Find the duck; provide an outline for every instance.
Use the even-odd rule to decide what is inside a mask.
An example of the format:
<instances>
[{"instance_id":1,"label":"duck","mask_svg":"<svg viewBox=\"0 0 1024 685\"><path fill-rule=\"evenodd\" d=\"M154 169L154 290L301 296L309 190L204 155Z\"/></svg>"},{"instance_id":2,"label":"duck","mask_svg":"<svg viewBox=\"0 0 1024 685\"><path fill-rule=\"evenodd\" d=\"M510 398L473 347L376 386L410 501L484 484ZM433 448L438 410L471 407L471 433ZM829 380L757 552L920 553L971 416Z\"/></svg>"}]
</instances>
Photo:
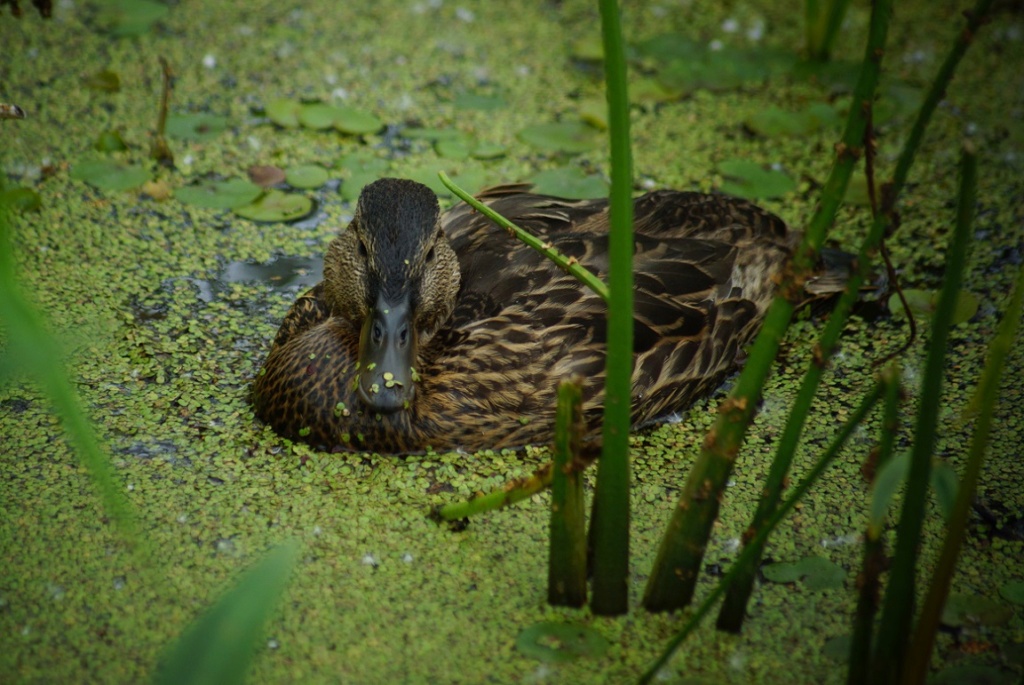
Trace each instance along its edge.
<instances>
[{"instance_id":1,"label":"duck","mask_svg":"<svg viewBox=\"0 0 1024 685\"><path fill-rule=\"evenodd\" d=\"M552 440L558 384L565 378L581 378L585 432L591 438L600 434L607 332L605 301L545 257L522 244L463 202L442 214L433 190L410 179L380 178L361 189L350 223L326 247L322 281L300 296L288 310L251 389L255 415L282 436L324 449L396 454L517 448ZM735 370L760 327L784 267L799 237L780 218L748 201L727 195L660 189L634 199L634 360L631 419L638 428L679 412L714 390ZM530 192L530 184L492 186L476 195L480 201L604 279L608 275L608 199L568 199ZM806 287L808 301L842 288L822 273Z\"/></svg>"}]
</instances>

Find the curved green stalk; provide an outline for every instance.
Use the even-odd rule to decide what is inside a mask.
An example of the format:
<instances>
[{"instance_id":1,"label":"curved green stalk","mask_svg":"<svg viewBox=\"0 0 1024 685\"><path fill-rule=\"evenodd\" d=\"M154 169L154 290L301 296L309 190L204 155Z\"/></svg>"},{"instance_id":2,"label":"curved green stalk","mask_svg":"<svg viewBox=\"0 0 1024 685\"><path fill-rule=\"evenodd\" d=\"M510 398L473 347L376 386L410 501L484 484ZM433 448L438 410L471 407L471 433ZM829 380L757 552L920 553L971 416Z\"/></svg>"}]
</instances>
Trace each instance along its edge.
<instances>
[{"instance_id":1,"label":"curved green stalk","mask_svg":"<svg viewBox=\"0 0 1024 685\"><path fill-rule=\"evenodd\" d=\"M547 487L551 484L551 475L552 464L544 465L529 477L509 482L488 494L478 496L466 501L450 503L437 508L433 512L433 517L447 521L455 521L488 511L499 509L513 504L529 497Z\"/></svg>"},{"instance_id":2,"label":"curved green stalk","mask_svg":"<svg viewBox=\"0 0 1024 685\"><path fill-rule=\"evenodd\" d=\"M560 253L552 247L516 225L471 195L452 181L445 172L441 171L438 175L443 184L458 197L478 211L509 232L513 236L540 253L572 275L598 295L607 303L609 299L609 290L602 280L576 261Z\"/></svg>"}]
</instances>

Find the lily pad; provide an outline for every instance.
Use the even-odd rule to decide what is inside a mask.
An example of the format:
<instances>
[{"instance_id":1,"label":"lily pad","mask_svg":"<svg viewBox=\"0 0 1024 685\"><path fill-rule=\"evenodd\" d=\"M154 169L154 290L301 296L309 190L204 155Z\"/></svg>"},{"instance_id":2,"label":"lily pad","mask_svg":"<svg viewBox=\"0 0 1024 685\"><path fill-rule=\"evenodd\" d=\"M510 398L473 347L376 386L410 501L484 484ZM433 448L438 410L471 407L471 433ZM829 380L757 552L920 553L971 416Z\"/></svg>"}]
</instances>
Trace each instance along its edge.
<instances>
[{"instance_id":1,"label":"lily pad","mask_svg":"<svg viewBox=\"0 0 1024 685\"><path fill-rule=\"evenodd\" d=\"M608 106L606 100L599 98L588 98L580 102L579 107L579 113L581 120L597 130L604 131L608 129Z\"/></svg>"},{"instance_id":2,"label":"lily pad","mask_svg":"<svg viewBox=\"0 0 1024 685\"><path fill-rule=\"evenodd\" d=\"M227 127L228 121L226 117L204 113L194 114L173 114L168 117L166 125L166 132L168 136L179 139L203 142L212 140L222 133Z\"/></svg>"},{"instance_id":3,"label":"lily pad","mask_svg":"<svg viewBox=\"0 0 1024 685\"><path fill-rule=\"evenodd\" d=\"M1017 678L1013 673L1002 671L994 666L977 664L951 666L942 670L927 682L931 685L962 685L966 683L973 685L1010 685L1017 682Z\"/></svg>"},{"instance_id":4,"label":"lily pad","mask_svg":"<svg viewBox=\"0 0 1024 685\"><path fill-rule=\"evenodd\" d=\"M495 95L485 95L473 93L461 93L455 97L452 103L456 109L465 110L470 110L493 111L503 109L507 107L507 103L500 97Z\"/></svg>"},{"instance_id":5,"label":"lily pad","mask_svg":"<svg viewBox=\"0 0 1024 685\"><path fill-rule=\"evenodd\" d=\"M609 643L599 632L586 626L578 624L554 622L540 622L523 630L516 639L516 648L526 656L548 663L563 663L572 661L582 656L599 657L607 651Z\"/></svg>"},{"instance_id":6,"label":"lily pad","mask_svg":"<svg viewBox=\"0 0 1024 685\"><path fill-rule=\"evenodd\" d=\"M275 165L253 165L247 169L247 174L251 182L263 189L269 188L284 183L286 179L285 171L281 168Z\"/></svg>"},{"instance_id":7,"label":"lily pad","mask_svg":"<svg viewBox=\"0 0 1024 685\"><path fill-rule=\"evenodd\" d=\"M303 126L316 130L324 130L332 127L343 133L354 135L360 135L373 133L381 129L383 124L377 117L370 113L350 107L342 107L321 103L312 103L306 105L302 105L297 114L298 122Z\"/></svg>"},{"instance_id":8,"label":"lily pad","mask_svg":"<svg viewBox=\"0 0 1024 685\"><path fill-rule=\"evenodd\" d=\"M356 200L363 187L369 183L385 175L390 166L387 160L364 153L353 153L340 160L337 166L346 174L339 191L344 199L350 201Z\"/></svg>"},{"instance_id":9,"label":"lily pad","mask_svg":"<svg viewBox=\"0 0 1024 685\"><path fill-rule=\"evenodd\" d=\"M1011 581L1002 586L999 591L1001 596L1005 600L1018 605L1024 605L1024 581Z\"/></svg>"},{"instance_id":10,"label":"lily pad","mask_svg":"<svg viewBox=\"0 0 1024 685\"><path fill-rule=\"evenodd\" d=\"M436 141L463 138L466 134L456 129L443 129L424 127L411 127L404 129L400 134L407 139L415 140L419 139L423 140Z\"/></svg>"},{"instance_id":11,"label":"lily pad","mask_svg":"<svg viewBox=\"0 0 1024 685\"><path fill-rule=\"evenodd\" d=\"M775 107L769 107L759 110L744 120L744 125L755 134L768 138L809 135L827 127L838 127L842 120L841 115L826 103L816 103L800 111L788 111Z\"/></svg>"},{"instance_id":12,"label":"lily pad","mask_svg":"<svg viewBox=\"0 0 1024 685\"><path fill-rule=\"evenodd\" d=\"M434 147L438 155L444 158L451 159L464 159L470 156L475 146L475 141L468 137L446 138L435 142Z\"/></svg>"},{"instance_id":13,"label":"lily pad","mask_svg":"<svg viewBox=\"0 0 1024 685\"><path fill-rule=\"evenodd\" d=\"M31 188L21 187L13 187L0 192L0 207L10 208L18 212L38 211L41 207L41 200L39 194Z\"/></svg>"},{"instance_id":14,"label":"lily pad","mask_svg":"<svg viewBox=\"0 0 1024 685\"><path fill-rule=\"evenodd\" d=\"M903 290L908 305L914 314L920 316L932 316L938 303L939 295L938 291L930 291L914 289ZM968 291L960 291L954 311L952 323L955 325L969 321L977 313L979 306L979 301L976 295ZM904 315L904 310L898 294L894 293L889 299L888 306L893 315Z\"/></svg>"},{"instance_id":15,"label":"lily pad","mask_svg":"<svg viewBox=\"0 0 1024 685\"><path fill-rule=\"evenodd\" d=\"M99 189L107 191L122 191L138 187L152 178L150 171L112 160L94 160L84 160L75 164L72 169L70 175L72 179L83 181Z\"/></svg>"},{"instance_id":16,"label":"lily pad","mask_svg":"<svg viewBox=\"0 0 1024 685\"><path fill-rule=\"evenodd\" d=\"M474 147L471 153L471 158L483 160L494 159L505 156L508 151L507 147L503 145L495 143L481 143Z\"/></svg>"},{"instance_id":17,"label":"lily pad","mask_svg":"<svg viewBox=\"0 0 1024 685\"><path fill-rule=\"evenodd\" d=\"M763 168L760 164L746 160L729 160L721 162L718 166L718 171L724 178L720 188L722 192L750 199L758 199L779 197L796 189L796 182L788 176L782 172Z\"/></svg>"},{"instance_id":18,"label":"lily pad","mask_svg":"<svg viewBox=\"0 0 1024 685\"><path fill-rule=\"evenodd\" d=\"M435 163L425 165L421 167L412 169L402 176L423 184L430 188L440 197L445 198L452 197L452 193L440 180L438 176L439 166ZM457 173L449 173L449 175L456 184L471 193L475 193L487 184L487 175L484 170L476 166L470 165L464 167Z\"/></svg>"},{"instance_id":19,"label":"lily pad","mask_svg":"<svg viewBox=\"0 0 1024 685\"><path fill-rule=\"evenodd\" d=\"M329 177L327 170L318 165L313 164L295 167L286 170L286 182L293 187L303 189L314 189L323 186L327 181Z\"/></svg>"},{"instance_id":20,"label":"lily pad","mask_svg":"<svg viewBox=\"0 0 1024 685\"><path fill-rule=\"evenodd\" d=\"M286 128L297 128L300 124L299 117L299 113L303 107L302 103L294 100L286 99L275 99L267 104L266 109L266 114L274 124Z\"/></svg>"},{"instance_id":21,"label":"lily pad","mask_svg":"<svg viewBox=\"0 0 1024 685\"><path fill-rule=\"evenodd\" d=\"M184 187L175 191L175 197L184 203L195 206L213 209L233 209L253 203L263 192L261 188L246 180L240 179L225 180Z\"/></svg>"},{"instance_id":22,"label":"lily pad","mask_svg":"<svg viewBox=\"0 0 1024 685\"><path fill-rule=\"evenodd\" d=\"M826 559L816 556L810 556L795 562L782 562L763 566L762 571L767 579L773 582L788 583L803 579L804 586L810 590L823 590L841 587L846 576L846 570L840 566Z\"/></svg>"},{"instance_id":23,"label":"lily pad","mask_svg":"<svg viewBox=\"0 0 1024 685\"><path fill-rule=\"evenodd\" d=\"M234 213L244 218L259 222L286 222L300 219L310 214L314 207L312 200L302 195L290 194L271 189L253 203L234 209Z\"/></svg>"},{"instance_id":24,"label":"lily pad","mask_svg":"<svg viewBox=\"0 0 1024 685\"><path fill-rule=\"evenodd\" d=\"M561 167L554 169L546 170L538 173L530 179L534 184L533 191L542 194L553 195L559 197L577 199L590 199L607 197L610 188L603 178L597 175L588 175L576 167Z\"/></svg>"},{"instance_id":25,"label":"lily pad","mask_svg":"<svg viewBox=\"0 0 1024 685\"><path fill-rule=\"evenodd\" d=\"M362 110L348 107L337 107L333 125L336 130L349 135L363 135L375 133L383 127L383 122L373 114Z\"/></svg>"},{"instance_id":26,"label":"lily pad","mask_svg":"<svg viewBox=\"0 0 1024 685\"><path fill-rule=\"evenodd\" d=\"M537 149L548 152L561 152L569 154L577 154L593 149L601 144L602 138L594 128L580 121L568 121L563 122L540 124L530 126L519 131L518 138L523 142Z\"/></svg>"},{"instance_id":27,"label":"lily pad","mask_svg":"<svg viewBox=\"0 0 1024 685\"><path fill-rule=\"evenodd\" d=\"M169 7L162 3L151 0L112 0L103 4L99 18L99 22L113 35L119 37L129 37L138 36L148 32L156 22L164 18L169 13Z\"/></svg>"},{"instance_id":28,"label":"lily pad","mask_svg":"<svg viewBox=\"0 0 1024 685\"><path fill-rule=\"evenodd\" d=\"M297 118L299 123L304 127L316 130L324 130L333 127L338 109L331 105L323 103L303 104L298 111Z\"/></svg>"},{"instance_id":29,"label":"lily pad","mask_svg":"<svg viewBox=\"0 0 1024 685\"><path fill-rule=\"evenodd\" d=\"M1005 625L1013 618L1014 609L1002 603L980 595L954 594L949 597L943 610L942 623L947 626L958 627L967 624L982 625L992 627Z\"/></svg>"}]
</instances>

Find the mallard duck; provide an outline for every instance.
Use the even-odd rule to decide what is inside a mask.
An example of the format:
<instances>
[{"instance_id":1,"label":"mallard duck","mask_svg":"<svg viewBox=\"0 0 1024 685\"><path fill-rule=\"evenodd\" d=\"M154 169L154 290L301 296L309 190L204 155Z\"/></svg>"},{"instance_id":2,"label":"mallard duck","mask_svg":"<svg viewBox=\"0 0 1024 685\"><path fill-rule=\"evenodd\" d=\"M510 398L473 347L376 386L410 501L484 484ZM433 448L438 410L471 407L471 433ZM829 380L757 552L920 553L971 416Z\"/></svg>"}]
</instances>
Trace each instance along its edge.
<instances>
[{"instance_id":1,"label":"mallard duck","mask_svg":"<svg viewBox=\"0 0 1024 685\"><path fill-rule=\"evenodd\" d=\"M434 191L414 181L386 178L363 188L350 224L328 245L322 282L298 298L285 317L252 390L256 414L282 435L323 447L391 453L519 447L551 440L558 382L575 374L583 378L583 416L591 433L601 426L607 312L603 300L542 256L513 239L464 203L441 215ZM680 410L718 386L756 334L775 289L776 276L792 249L793 237L781 219L747 201L727 196L662 190L635 199L635 309L632 419L638 426ZM608 201L570 200L530 193L528 184L496 186L478 194L480 200L604 278L607 271Z\"/></svg>"}]
</instances>

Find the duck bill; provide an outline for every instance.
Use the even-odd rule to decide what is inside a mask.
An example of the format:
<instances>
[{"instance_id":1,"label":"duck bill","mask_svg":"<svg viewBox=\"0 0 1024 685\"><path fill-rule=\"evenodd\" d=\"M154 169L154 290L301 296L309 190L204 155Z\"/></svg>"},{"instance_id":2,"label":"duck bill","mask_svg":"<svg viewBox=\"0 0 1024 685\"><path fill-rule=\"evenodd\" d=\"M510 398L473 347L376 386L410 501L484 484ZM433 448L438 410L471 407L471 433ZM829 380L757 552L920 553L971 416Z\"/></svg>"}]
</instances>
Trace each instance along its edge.
<instances>
[{"instance_id":1,"label":"duck bill","mask_svg":"<svg viewBox=\"0 0 1024 685\"><path fill-rule=\"evenodd\" d=\"M370 410L378 412L392 412L408 408L414 396L413 370L416 364L417 338L413 322L412 309L407 295L394 302L389 302L381 295L363 325L360 335L358 389L359 397Z\"/></svg>"}]
</instances>

